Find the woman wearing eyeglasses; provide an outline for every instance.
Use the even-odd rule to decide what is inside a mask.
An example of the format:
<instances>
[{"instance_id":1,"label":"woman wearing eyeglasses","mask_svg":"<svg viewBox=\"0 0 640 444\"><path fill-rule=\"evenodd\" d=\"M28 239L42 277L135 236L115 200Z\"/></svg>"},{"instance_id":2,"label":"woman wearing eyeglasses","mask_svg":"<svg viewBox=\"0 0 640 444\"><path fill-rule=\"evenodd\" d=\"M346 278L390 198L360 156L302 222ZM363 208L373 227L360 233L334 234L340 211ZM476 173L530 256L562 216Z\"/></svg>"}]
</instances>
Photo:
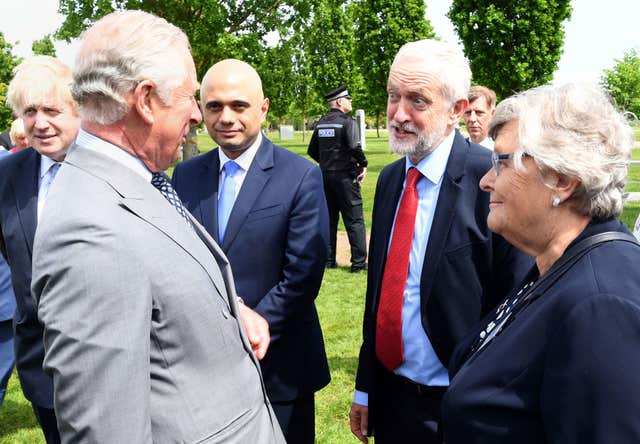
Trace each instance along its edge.
<instances>
[{"instance_id":1,"label":"woman wearing eyeglasses","mask_svg":"<svg viewBox=\"0 0 640 444\"><path fill-rule=\"evenodd\" d=\"M568 85L539 87L507 99L498 106L489 131L495 142L494 164L479 184L490 196L489 228L535 258L535 264L523 282L497 307L457 349L450 365L451 384L442 403L445 444L516 444L539 443L586 444L640 443L640 247L618 218L622 211L624 190L633 139L630 127L597 87Z\"/></svg>"}]
</instances>

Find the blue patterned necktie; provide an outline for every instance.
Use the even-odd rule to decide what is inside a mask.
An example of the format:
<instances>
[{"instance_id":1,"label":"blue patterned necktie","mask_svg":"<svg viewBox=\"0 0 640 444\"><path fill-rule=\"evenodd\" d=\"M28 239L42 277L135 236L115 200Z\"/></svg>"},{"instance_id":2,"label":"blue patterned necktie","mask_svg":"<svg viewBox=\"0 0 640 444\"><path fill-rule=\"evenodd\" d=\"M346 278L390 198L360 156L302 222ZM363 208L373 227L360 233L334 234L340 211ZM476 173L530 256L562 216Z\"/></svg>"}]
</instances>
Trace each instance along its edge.
<instances>
[{"instance_id":1,"label":"blue patterned necktie","mask_svg":"<svg viewBox=\"0 0 640 444\"><path fill-rule=\"evenodd\" d=\"M187 211L172 186L168 178L164 172L157 172L152 175L151 184L160 191L160 192L176 210L189 226L192 226L191 222L188 216Z\"/></svg>"},{"instance_id":2,"label":"blue patterned necktie","mask_svg":"<svg viewBox=\"0 0 640 444\"><path fill-rule=\"evenodd\" d=\"M235 200L235 182L233 177L239 168L239 165L233 161L227 161L224 166L225 176L219 193L218 206L218 220L219 242L222 243L227 225Z\"/></svg>"}]
</instances>

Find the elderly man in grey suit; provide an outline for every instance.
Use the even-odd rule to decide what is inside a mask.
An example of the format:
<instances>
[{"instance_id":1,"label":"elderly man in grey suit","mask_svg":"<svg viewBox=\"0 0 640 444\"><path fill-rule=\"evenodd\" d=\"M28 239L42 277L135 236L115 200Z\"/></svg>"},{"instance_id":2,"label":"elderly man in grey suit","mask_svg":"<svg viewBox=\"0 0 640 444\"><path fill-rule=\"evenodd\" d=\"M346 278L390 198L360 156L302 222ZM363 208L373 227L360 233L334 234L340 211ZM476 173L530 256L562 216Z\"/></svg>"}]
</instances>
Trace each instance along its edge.
<instances>
[{"instance_id":1,"label":"elderly man in grey suit","mask_svg":"<svg viewBox=\"0 0 640 444\"><path fill-rule=\"evenodd\" d=\"M228 261L212 239L182 206L162 171L175 161L191 125L202 120L194 95L198 85L187 38L181 30L154 15L138 11L124 11L105 16L83 35L74 70L73 94L80 107L81 130L53 184L35 240L32 292L38 303L38 315L44 325L45 370L53 375L55 406L62 443L281 443L285 442L264 390L259 364L252 350L257 341L248 339L240 320L240 310L256 324L260 316L238 306ZM264 355L264 340L259 346L258 354Z\"/></svg>"}]
</instances>

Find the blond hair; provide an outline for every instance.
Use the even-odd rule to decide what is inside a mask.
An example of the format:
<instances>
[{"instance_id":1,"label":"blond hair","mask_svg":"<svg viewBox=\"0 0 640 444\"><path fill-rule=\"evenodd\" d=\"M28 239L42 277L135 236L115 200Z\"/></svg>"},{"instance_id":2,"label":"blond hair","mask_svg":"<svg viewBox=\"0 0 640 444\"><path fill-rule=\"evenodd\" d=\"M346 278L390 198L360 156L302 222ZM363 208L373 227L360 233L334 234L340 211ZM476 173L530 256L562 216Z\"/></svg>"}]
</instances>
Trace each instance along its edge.
<instances>
[{"instance_id":1,"label":"blond hair","mask_svg":"<svg viewBox=\"0 0 640 444\"><path fill-rule=\"evenodd\" d=\"M31 57L22 62L15 70L15 74L8 87L6 103L17 115L22 115L27 107L37 107L54 103L63 102L69 103L75 111L76 105L72 97L70 88L72 80L71 69L59 60L50 56L39 55Z\"/></svg>"}]
</instances>

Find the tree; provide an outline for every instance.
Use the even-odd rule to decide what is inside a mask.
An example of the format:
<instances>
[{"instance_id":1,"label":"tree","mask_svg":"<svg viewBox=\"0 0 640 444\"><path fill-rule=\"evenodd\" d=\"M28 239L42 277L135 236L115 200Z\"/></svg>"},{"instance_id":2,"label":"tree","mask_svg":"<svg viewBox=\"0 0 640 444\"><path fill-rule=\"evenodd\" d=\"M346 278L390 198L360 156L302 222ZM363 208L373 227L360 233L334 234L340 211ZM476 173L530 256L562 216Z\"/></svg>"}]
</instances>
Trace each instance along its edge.
<instances>
[{"instance_id":1,"label":"tree","mask_svg":"<svg viewBox=\"0 0 640 444\"><path fill-rule=\"evenodd\" d=\"M640 117L640 57L636 49L632 49L625 53L623 59L615 59L616 64L610 69L605 69L601 80L601 84L611 95L620 109L633 112L636 116Z\"/></svg>"},{"instance_id":2,"label":"tree","mask_svg":"<svg viewBox=\"0 0 640 444\"><path fill-rule=\"evenodd\" d=\"M387 96L386 88L388 75L392 61L400 47L407 42L434 37L434 33L430 23L425 18L425 0L358 0L353 6L356 30L356 54L361 72L366 73L363 77L365 93L363 96L368 113L376 117L376 128L379 128L379 119L384 113L386 108Z\"/></svg>"},{"instance_id":3,"label":"tree","mask_svg":"<svg viewBox=\"0 0 640 444\"><path fill-rule=\"evenodd\" d=\"M251 63L256 54L263 49L263 37L270 32L285 27L289 27L304 17L310 0L272 0L268 2L261 0L197 0L176 2L175 0L60 0L58 11L66 17L55 37L68 41L77 36L94 21L115 10L132 9L142 10L156 14L182 29L189 37L199 78L201 78L212 64L224 58L237 57Z\"/></svg>"},{"instance_id":4,"label":"tree","mask_svg":"<svg viewBox=\"0 0 640 444\"><path fill-rule=\"evenodd\" d=\"M56 57L56 51L50 34L46 34L42 39L34 41L32 44L32 51L34 55L46 55Z\"/></svg>"},{"instance_id":5,"label":"tree","mask_svg":"<svg viewBox=\"0 0 640 444\"><path fill-rule=\"evenodd\" d=\"M13 45L6 41L2 32L0 32L0 131L7 129L11 124L13 118L11 109L6 106L6 96L8 85L13 77L15 68L22 60L14 55L12 52Z\"/></svg>"},{"instance_id":6,"label":"tree","mask_svg":"<svg viewBox=\"0 0 640 444\"><path fill-rule=\"evenodd\" d=\"M320 114L326 111L326 104L318 98L327 92L342 85L347 85L349 89L354 95L355 107L362 96L362 77L354 55L355 41L353 23L346 10L346 2L342 0L321 0L314 4L312 21L304 32L304 61L307 65L316 99L311 107L310 112Z\"/></svg>"},{"instance_id":7,"label":"tree","mask_svg":"<svg viewBox=\"0 0 640 444\"><path fill-rule=\"evenodd\" d=\"M546 83L551 80L561 55L564 37L563 22L571 16L570 0L530 0L512 1L480 0L453 0L448 16L453 24L464 46L466 55L470 61L474 83L485 85L495 90L499 97L503 98L516 92Z\"/></svg>"}]
</instances>

